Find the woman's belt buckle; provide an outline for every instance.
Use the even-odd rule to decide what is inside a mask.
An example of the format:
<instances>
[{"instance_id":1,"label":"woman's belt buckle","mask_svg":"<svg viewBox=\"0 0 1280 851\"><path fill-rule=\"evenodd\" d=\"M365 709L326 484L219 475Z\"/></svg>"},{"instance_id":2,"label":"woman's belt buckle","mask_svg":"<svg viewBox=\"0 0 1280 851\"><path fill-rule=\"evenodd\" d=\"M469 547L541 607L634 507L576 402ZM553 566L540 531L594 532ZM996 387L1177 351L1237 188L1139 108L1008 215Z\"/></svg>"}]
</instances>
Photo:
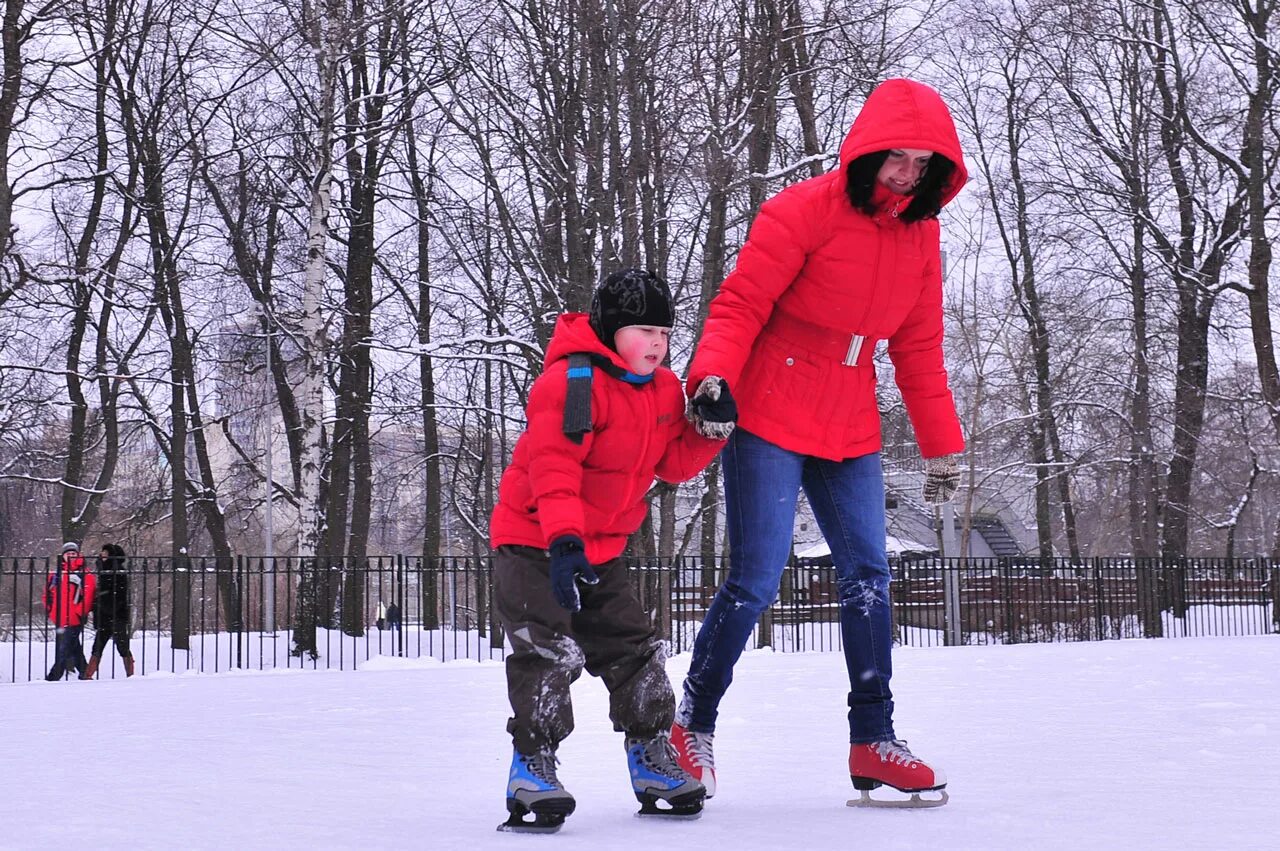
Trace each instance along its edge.
<instances>
[{"instance_id":1,"label":"woman's belt buckle","mask_svg":"<svg viewBox=\"0 0 1280 851\"><path fill-rule=\"evenodd\" d=\"M864 335L859 335L855 334L851 336L849 345L843 364L850 367L856 366L859 355L866 338Z\"/></svg>"}]
</instances>

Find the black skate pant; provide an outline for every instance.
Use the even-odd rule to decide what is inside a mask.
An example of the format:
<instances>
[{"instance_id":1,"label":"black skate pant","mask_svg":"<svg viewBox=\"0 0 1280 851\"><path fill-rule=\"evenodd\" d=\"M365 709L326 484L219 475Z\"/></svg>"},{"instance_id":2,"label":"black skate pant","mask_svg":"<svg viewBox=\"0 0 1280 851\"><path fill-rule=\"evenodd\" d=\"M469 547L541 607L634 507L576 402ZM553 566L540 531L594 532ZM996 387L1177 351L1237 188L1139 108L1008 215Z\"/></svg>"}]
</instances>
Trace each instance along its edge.
<instances>
[{"instance_id":1,"label":"black skate pant","mask_svg":"<svg viewBox=\"0 0 1280 851\"><path fill-rule=\"evenodd\" d=\"M130 628L127 622L113 621L97 628L90 656L101 657L109 641L113 640L118 653L123 658L131 658L130 641Z\"/></svg>"},{"instance_id":2,"label":"black skate pant","mask_svg":"<svg viewBox=\"0 0 1280 851\"><path fill-rule=\"evenodd\" d=\"M604 681L610 695L610 718L616 731L647 737L669 729L674 717L674 694L665 667L666 651L632 589L621 558L594 567L601 581L595 586L578 585L582 607L578 613L566 611L554 600L549 575L549 559L543 550L521 546L502 546L496 550L494 562L494 605L514 649L505 659L509 697L514 714L507 726L517 750L528 755L544 747L555 748L574 728L569 686L586 670Z\"/></svg>"}]
</instances>

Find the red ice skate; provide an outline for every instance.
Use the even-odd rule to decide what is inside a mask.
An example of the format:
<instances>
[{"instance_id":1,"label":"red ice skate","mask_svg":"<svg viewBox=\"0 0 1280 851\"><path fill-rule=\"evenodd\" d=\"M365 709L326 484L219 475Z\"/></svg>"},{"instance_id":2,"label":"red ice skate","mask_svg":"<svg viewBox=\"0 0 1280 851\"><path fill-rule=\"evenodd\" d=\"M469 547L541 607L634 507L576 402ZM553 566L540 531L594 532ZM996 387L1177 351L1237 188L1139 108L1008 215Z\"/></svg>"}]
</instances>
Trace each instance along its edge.
<instances>
[{"instance_id":1,"label":"red ice skate","mask_svg":"<svg viewBox=\"0 0 1280 851\"><path fill-rule=\"evenodd\" d=\"M948 799L945 789L947 781L944 771L933 767L913 754L902 740L891 740L875 743L850 745L849 768L854 788L861 792L861 797L847 802L850 807L935 807L944 805ZM883 784L911 795L910 799L897 800L871 798L869 792ZM920 792L939 791L941 798L920 798Z\"/></svg>"},{"instance_id":2,"label":"red ice skate","mask_svg":"<svg viewBox=\"0 0 1280 851\"><path fill-rule=\"evenodd\" d=\"M689 731L676 722L672 727L670 739L676 753L679 765L706 788L706 799L712 798L716 790L716 780L712 742L714 734Z\"/></svg>"}]
</instances>

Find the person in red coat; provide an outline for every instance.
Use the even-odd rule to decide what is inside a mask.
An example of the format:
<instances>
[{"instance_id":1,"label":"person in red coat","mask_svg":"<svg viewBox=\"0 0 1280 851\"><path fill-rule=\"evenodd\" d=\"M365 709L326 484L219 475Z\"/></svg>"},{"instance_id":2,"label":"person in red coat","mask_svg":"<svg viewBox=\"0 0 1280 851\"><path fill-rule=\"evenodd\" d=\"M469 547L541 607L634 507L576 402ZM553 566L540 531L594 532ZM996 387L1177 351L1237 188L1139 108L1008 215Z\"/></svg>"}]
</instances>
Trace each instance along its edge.
<instances>
[{"instance_id":1,"label":"person in red coat","mask_svg":"<svg viewBox=\"0 0 1280 851\"><path fill-rule=\"evenodd\" d=\"M896 78L875 88L840 148L839 169L791 186L763 203L733 270L714 298L687 382L696 406L709 389L731 388L740 417L723 455L730 570L698 632L672 736L683 764L715 794L713 739L719 704L732 678L732 670L762 612L773 602L790 552L798 493L803 489L831 551L837 575L843 645L849 676L850 773L859 790L884 783L909 791L944 788L946 775L910 752L894 733L890 651L892 635L874 349L883 340L925 463L924 500L935 504L951 498L958 483L955 456L965 445L943 362L942 274L938 214L967 181L959 140L948 109L936 91L918 82ZM717 424L699 425L703 433L720 434Z\"/></svg>"},{"instance_id":2,"label":"person in red coat","mask_svg":"<svg viewBox=\"0 0 1280 851\"><path fill-rule=\"evenodd\" d=\"M489 530L494 553L494 605L513 647L505 662L512 717L507 726L515 745L507 796L511 828L554 828L575 805L555 776L556 748L574 727L569 688L583 670L602 678L610 693L610 719L625 736L635 795L648 807L660 799L676 809L700 809L704 787L679 769L668 737L676 702L665 667L665 649L633 592L621 553L648 513L646 495L656 477L673 483L697 476L725 443L699 435L685 415L685 395L680 380L664 365L675 312L666 283L648 271L629 269L611 274L594 293L590 315L572 312L559 317L545 356L544 372L532 384L526 409L527 425L503 474ZM732 421L732 399L725 395L705 414ZM520 821L532 811L539 825Z\"/></svg>"},{"instance_id":3,"label":"person in red coat","mask_svg":"<svg viewBox=\"0 0 1280 851\"><path fill-rule=\"evenodd\" d=\"M61 680L69 670L76 670L80 679L86 679L87 664L82 645L82 632L84 624L93 606L96 580L94 575L85 571L85 562L77 543L69 542L64 545L55 570L48 574L42 600L48 616L56 631L55 660L45 679L52 681Z\"/></svg>"}]
</instances>

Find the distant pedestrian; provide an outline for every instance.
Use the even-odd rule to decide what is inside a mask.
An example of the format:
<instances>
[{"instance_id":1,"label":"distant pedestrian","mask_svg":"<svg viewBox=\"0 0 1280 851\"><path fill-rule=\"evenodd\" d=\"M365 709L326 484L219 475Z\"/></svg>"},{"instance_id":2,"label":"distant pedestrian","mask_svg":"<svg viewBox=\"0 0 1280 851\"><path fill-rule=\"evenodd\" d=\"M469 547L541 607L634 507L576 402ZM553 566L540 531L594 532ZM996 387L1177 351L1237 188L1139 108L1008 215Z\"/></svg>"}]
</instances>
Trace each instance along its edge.
<instances>
[{"instance_id":1,"label":"distant pedestrian","mask_svg":"<svg viewBox=\"0 0 1280 851\"><path fill-rule=\"evenodd\" d=\"M111 543L103 545L97 561L97 586L93 604L94 624L96 632L85 679L92 679L98 670L103 652L108 642L113 639L118 653L122 658L126 676L133 676L135 672L134 660L130 648L131 633L129 583L126 554L121 546Z\"/></svg>"},{"instance_id":2,"label":"distant pedestrian","mask_svg":"<svg viewBox=\"0 0 1280 851\"><path fill-rule=\"evenodd\" d=\"M47 577L43 600L48 617L56 628L55 661L46 678L49 682L61 680L70 668L76 670L82 680L86 678L87 665L81 641L83 626L92 607L95 589L95 577L84 570L85 564L77 543L68 541L63 547L55 568Z\"/></svg>"},{"instance_id":3,"label":"distant pedestrian","mask_svg":"<svg viewBox=\"0 0 1280 851\"><path fill-rule=\"evenodd\" d=\"M397 630L401 629L401 609L394 600L386 609L386 621L388 629Z\"/></svg>"},{"instance_id":4,"label":"distant pedestrian","mask_svg":"<svg viewBox=\"0 0 1280 851\"><path fill-rule=\"evenodd\" d=\"M377 629L381 630L386 627L386 614L387 610L385 604L379 600L376 622Z\"/></svg>"}]
</instances>

